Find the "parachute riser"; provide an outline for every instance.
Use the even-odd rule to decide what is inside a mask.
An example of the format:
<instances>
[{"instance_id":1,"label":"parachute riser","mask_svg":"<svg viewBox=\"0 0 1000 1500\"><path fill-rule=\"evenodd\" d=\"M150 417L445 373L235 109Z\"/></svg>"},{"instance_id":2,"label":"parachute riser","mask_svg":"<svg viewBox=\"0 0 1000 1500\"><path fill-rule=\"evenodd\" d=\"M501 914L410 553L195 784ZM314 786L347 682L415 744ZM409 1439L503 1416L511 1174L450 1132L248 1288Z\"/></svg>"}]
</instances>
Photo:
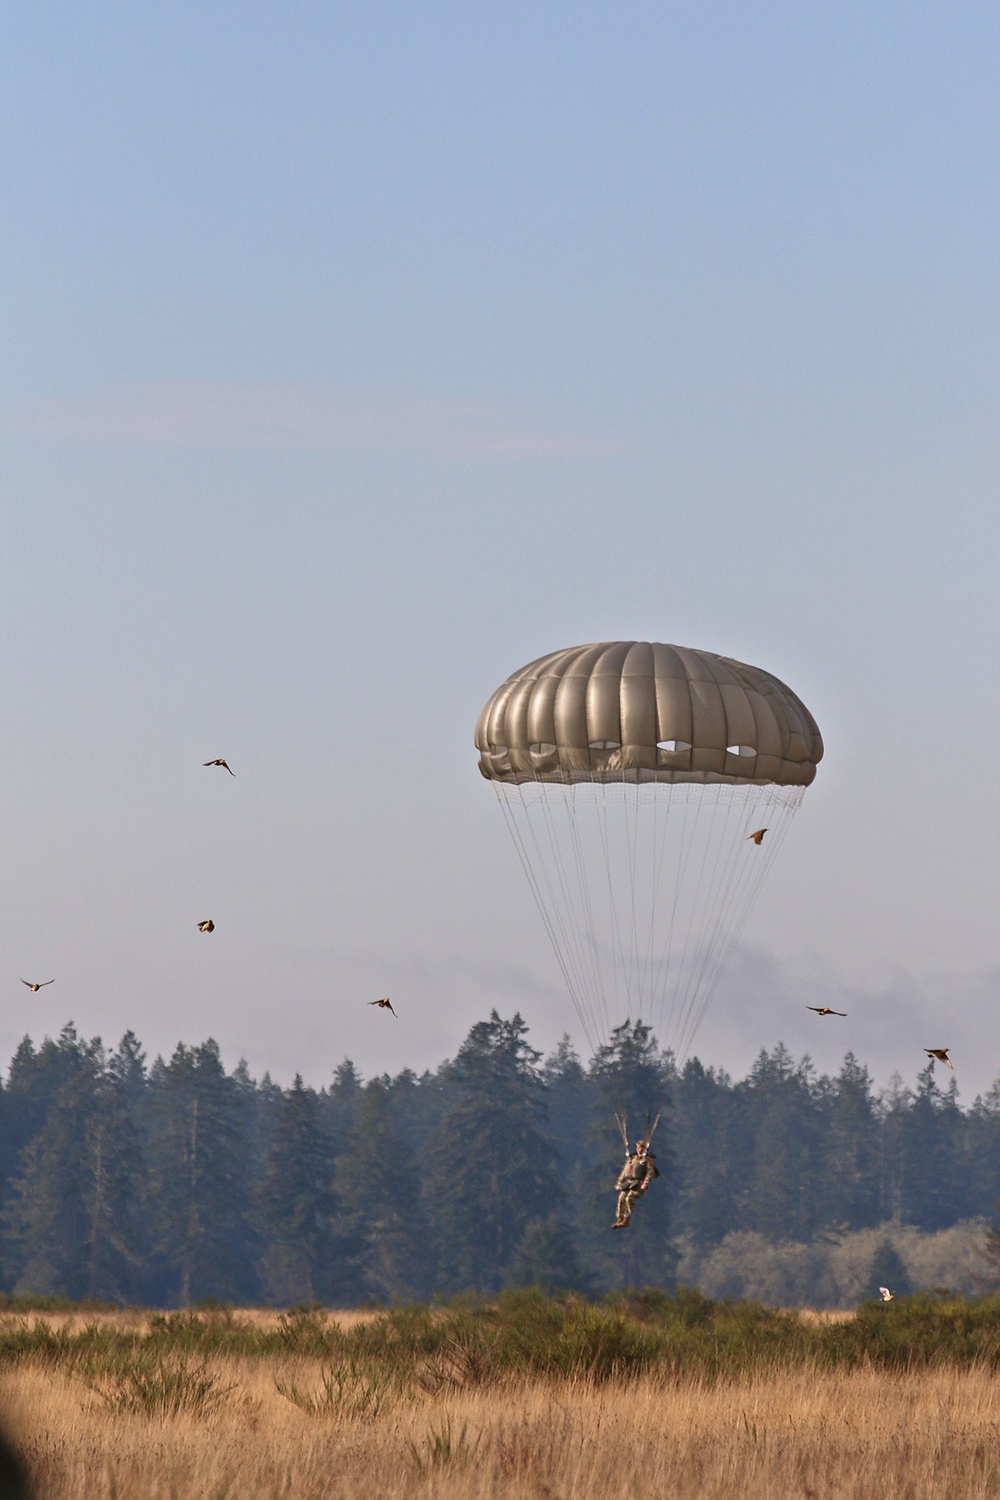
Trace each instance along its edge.
<instances>
[{"instance_id":1,"label":"parachute riser","mask_svg":"<svg viewBox=\"0 0 1000 1500\"><path fill-rule=\"evenodd\" d=\"M627 1116L624 1110L621 1114L614 1112L614 1118L620 1132L626 1157L630 1155L627 1127ZM647 1145L651 1145L653 1136L660 1121L662 1112L658 1112L654 1121L652 1117L652 1113L649 1109L646 1116L646 1129L645 1138Z\"/></svg>"}]
</instances>

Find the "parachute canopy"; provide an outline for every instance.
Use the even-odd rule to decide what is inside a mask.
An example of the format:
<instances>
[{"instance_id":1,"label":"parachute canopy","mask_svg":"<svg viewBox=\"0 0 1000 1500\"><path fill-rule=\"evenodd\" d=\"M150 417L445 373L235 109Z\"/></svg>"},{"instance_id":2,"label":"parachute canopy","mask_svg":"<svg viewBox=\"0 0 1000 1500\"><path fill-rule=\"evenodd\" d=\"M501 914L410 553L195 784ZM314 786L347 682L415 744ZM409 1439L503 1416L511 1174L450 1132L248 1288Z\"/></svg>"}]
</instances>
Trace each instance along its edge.
<instances>
[{"instance_id":1,"label":"parachute canopy","mask_svg":"<svg viewBox=\"0 0 1000 1500\"><path fill-rule=\"evenodd\" d=\"M475 737L483 776L506 783L595 781L777 784L804 787L811 783L824 750L819 730L805 705L783 682L765 671L710 652L657 643L624 641L593 644L553 652L516 671L492 696L480 716Z\"/></svg>"},{"instance_id":2,"label":"parachute canopy","mask_svg":"<svg viewBox=\"0 0 1000 1500\"><path fill-rule=\"evenodd\" d=\"M768 672L709 652L656 643L626 641L591 644L550 653L515 672L489 699L475 728L480 770L493 785L587 1039L595 1051L623 1019L647 1021L679 1058L685 1055L823 751L821 735L808 709L786 685Z\"/></svg>"}]
</instances>

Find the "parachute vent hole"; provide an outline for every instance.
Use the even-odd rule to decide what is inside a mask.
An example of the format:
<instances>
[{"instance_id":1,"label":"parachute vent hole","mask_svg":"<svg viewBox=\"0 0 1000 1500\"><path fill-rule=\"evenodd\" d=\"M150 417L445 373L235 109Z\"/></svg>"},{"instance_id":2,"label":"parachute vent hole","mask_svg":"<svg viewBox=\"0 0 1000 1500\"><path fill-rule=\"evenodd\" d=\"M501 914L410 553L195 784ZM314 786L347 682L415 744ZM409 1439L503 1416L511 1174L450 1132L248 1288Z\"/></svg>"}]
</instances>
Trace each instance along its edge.
<instances>
[{"instance_id":1,"label":"parachute vent hole","mask_svg":"<svg viewBox=\"0 0 1000 1500\"><path fill-rule=\"evenodd\" d=\"M502 755L507 753L507 746L504 744L491 744L489 747L490 753L496 755Z\"/></svg>"},{"instance_id":2,"label":"parachute vent hole","mask_svg":"<svg viewBox=\"0 0 1000 1500\"><path fill-rule=\"evenodd\" d=\"M543 742L537 742L530 745L530 752L534 755L546 756L555 754L557 750L557 745Z\"/></svg>"},{"instance_id":3,"label":"parachute vent hole","mask_svg":"<svg viewBox=\"0 0 1000 1500\"><path fill-rule=\"evenodd\" d=\"M601 740L599 741L589 742L588 748L591 750L604 751L609 751L616 750L621 748L621 742L613 740Z\"/></svg>"},{"instance_id":4,"label":"parachute vent hole","mask_svg":"<svg viewBox=\"0 0 1000 1500\"><path fill-rule=\"evenodd\" d=\"M731 745L727 747L727 754L731 754L742 757L754 757L758 754L755 747L744 745Z\"/></svg>"},{"instance_id":5,"label":"parachute vent hole","mask_svg":"<svg viewBox=\"0 0 1000 1500\"><path fill-rule=\"evenodd\" d=\"M690 751L692 747L691 743L680 740L665 740L657 743L657 748L662 751L674 753Z\"/></svg>"}]
</instances>

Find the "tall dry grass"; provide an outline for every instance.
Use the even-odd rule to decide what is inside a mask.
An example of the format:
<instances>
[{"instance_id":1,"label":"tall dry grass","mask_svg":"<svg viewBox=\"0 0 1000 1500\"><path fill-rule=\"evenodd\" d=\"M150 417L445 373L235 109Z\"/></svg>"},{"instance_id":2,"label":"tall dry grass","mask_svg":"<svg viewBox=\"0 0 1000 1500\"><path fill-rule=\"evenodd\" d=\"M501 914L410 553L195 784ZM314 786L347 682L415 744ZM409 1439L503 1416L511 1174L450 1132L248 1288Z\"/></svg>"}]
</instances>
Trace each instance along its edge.
<instances>
[{"instance_id":1,"label":"tall dry grass","mask_svg":"<svg viewBox=\"0 0 1000 1500\"><path fill-rule=\"evenodd\" d=\"M712 1303L696 1294L648 1292L598 1305L533 1293L509 1294L490 1304L469 1302L354 1317L315 1310L260 1314L219 1309L174 1314L67 1312L0 1316L0 1405L47 1500L141 1500L374 1497L563 1497L567 1500L653 1500L662 1496L836 1497L1000 1497L1000 1304L923 1299L865 1308L852 1320L812 1319L753 1306Z\"/></svg>"},{"instance_id":2,"label":"tall dry grass","mask_svg":"<svg viewBox=\"0 0 1000 1500\"><path fill-rule=\"evenodd\" d=\"M376 1415L323 1406L324 1368L318 1361L288 1358L268 1361L213 1360L204 1369L225 1394L204 1408L154 1416L110 1408L90 1387L61 1371L23 1364L0 1379L0 1398L45 1500L172 1500L182 1497L325 1500L341 1497L557 1497L575 1500L640 1500L646 1497L848 1497L871 1500L932 1496L967 1500L1000 1494L1000 1387L986 1371L943 1369L904 1375L864 1370L825 1372L805 1368L707 1385L697 1380L666 1381L649 1374L626 1384L509 1379L490 1389L411 1394L381 1406ZM311 1412L281 1394L275 1382L316 1394Z\"/></svg>"}]
</instances>

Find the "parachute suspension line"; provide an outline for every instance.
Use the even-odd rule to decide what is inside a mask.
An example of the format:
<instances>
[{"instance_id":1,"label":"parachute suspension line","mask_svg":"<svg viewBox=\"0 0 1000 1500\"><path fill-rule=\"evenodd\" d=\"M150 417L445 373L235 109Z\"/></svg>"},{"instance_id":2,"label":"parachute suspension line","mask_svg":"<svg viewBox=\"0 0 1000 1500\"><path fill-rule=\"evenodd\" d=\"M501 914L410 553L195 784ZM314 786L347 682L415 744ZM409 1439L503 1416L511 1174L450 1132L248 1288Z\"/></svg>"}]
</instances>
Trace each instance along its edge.
<instances>
[{"instance_id":1,"label":"parachute suspension line","mask_svg":"<svg viewBox=\"0 0 1000 1500\"><path fill-rule=\"evenodd\" d=\"M741 937L743 930L791 825L792 817L803 799L803 787L770 787L750 790L759 792L756 800L746 799L749 817L745 818L739 837L746 842L751 823L758 824L765 815L770 821L768 843L762 847L766 852L764 859L753 858L745 864L731 897L732 917L726 928L722 942L709 952L704 978L699 984L698 1004L694 1006L679 1044L678 1056L683 1057L691 1046L709 1003Z\"/></svg>"},{"instance_id":2,"label":"parachute suspension line","mask_svg":"<svg viewBox=\"0 0 1000 1500\"><path fill-rule=\"evenodd\" d=\"M649 910L649 928L642 968L644 984L648 984L649 996L649 1018L651 1026L654 1021L655 992L654 945L663 860L667 845L671 800L669 796L663 799L652 788L652 898ZM657 850L658 814L662 799L665 807L664 825L660 833L660 847L658 856Z\"/></svg>"},{"instance_id":3,"label":"parachute suspension line","mask_svg":"<svg viewBox=\"0 0 1000 1500\"><path fill-rule=\"evenodd\" d=\"M582 844L576 804L578 790L574 784L570 786L567 804L573 852L584 915L584 932L592 979L591 991L595 999L595 1010L600 1009L603 1036L608 1035L608 1017L606 991L601 970L587 867Z\"/></svg>"},{"instance_id":4,"label":"parachute suspension line","mask_svg":"<svg viewBox=\"0 0 1000 1500\"><path fill-rule=\"evenodd\" d=\"M715 983L723 970L716 963L719 954L727 949L731 929L743 907L744 893L748 887L757 887L763 870L763 862L755 857L759 850L745 851L748 833L757 818L759 806L753 802L754 787L744 787L740 800L734 797L731 810L742 811L734 831L727 820L726 836L731 842L733 856L718 887L714 911L711 916L712 930L718 932L720 942L705 942L698 956L698 967L691 986L687 1015L682 1025L683 1034L693 1034L714 992Z\"/></svg>"},{"instance_id":5,"label":"parachute suspension line","mask_svg":"<svg viewBox=\"0 0 1000 1500\"><path fill-rule=\"evenodd\" d=\"M690 959L685 983L680 998L679 1037L686 1035L692 1015L701 999L707 1007L708 997L704 996L702 986L706 969L717 946L715 939L720 936L725 940L725 917L733 881L740 871L742 850L740 844L746 824L745 810L752 791L748 787L719 788L715 805L724 808L725 816L714 820L717 825L717 841L702 922L696 939L690 946ZM734 831L731 824L736 810L738 831ZM724 849L728 857L719 868Z\"/></svg>"},{"instance_id":6,"label":"parachute suspension line","mask_svg":"<svg viewBox=\"0 0 1000 1500\"><path fill-rule=\"evenodd\" d=\"M680 958L676 982L672 986L670 1033L674 1037L679 1024L678 1009L683 1013L683 1001L690 959L693 947L692 936L696 917L701 911L701 895L712 846L712 836L716 819L712 818L707 825L707 834L701 841L701 859L697 863L697 877L689 907L687 922L681 947ZM718 805L718 788L713 786L706 789L706 797L699 806L698 824L704 823L703 808L715 809Z\"/></svg>"},{"instance_id":7,"label":"parachute suspension line","mask_svg":"<svg viewBox=\"0 0 1000 1500\"><path fill-rule=\"evenodd\" d=\"M553 922L543 898L541 886L533 870L525 843L513 811L508 802L507 787L503 782L494 781L494 786L504 819L512 838L544 926L589 1045L596 1052L596 1040L591 1033L591 1027L556 935ZM519 786L519 797L525 813L525 820L530 830L531 823L527 805ZM537 847L537 840L533 837L533 841Z\"/></svg>"},{"instance_id":8,"label":"parachute suspension line","mask_svg":"<svg viewBox=\"0 0 1000 1500\"><path fill-rule=\"evenodd\" d=\"M613 970L615 990L614 998L616 1012L620 1012L621 1002L619 992L619 971L625 973L624 951L614 892L610 846L608 830L606 793L603 787L599 787L597 796L598 824L604 856L604 867L607 881L610 927L614 959ZM631 997L626 987L626 997L631 1011Z\"/></svg>"},{"instance_id":9,"label":"parachute suspension line","mask_svg":"<svg viewBox=\"0 0 1000 1500\"><path fill-rule=\"evenodd\" d=\"M682 1065L787 832L790 819L802 796L802 788L725 783L632 783L615 773L613 780L552 783L531 780L516 785L494 781L501 808L587 1043L595 1053L624 1017L652 1026ZM762 848L748 845L749 834L761 824L769 828Z\"/></svg>"},{"instance_id":10,"label":"parachute suspension line","mask_svg":"<svg viewBox=\"0 0 1000 1500\"><path fill-rule=\"evenodd\" d=\"M759 876L745 892L741 906L737 909L727 941L717 955L713 985L722 974L737 944L759 894L791 826L792 819L802 800L804 789L800 787L783 788L771 787L765 801L770 816L776 816L776 825L773 829L774 837L769 846L766 859L760 863Z\"/></svg>"},{"instance_id":11,"label":"parachute suspension line","mask_svg":"<svg viewBox=\"0 0 1000 1500\"><path fill-rule=\"evenodd\" d=\"M722 865L718 878L713 883L702 941L694 952L680 1027L680 1035L685 1035L694 1017L701 1015L711 997L711 990L706 987L706 973L710 970L714 956L727 941L730 914L739 898L734 894L734 885L739 889L741 881L757 875L752 862L744 853L744 842L748 825L747 810L752 794L752 787L732 788L732 796L726 798L726 817L722 833L729 857ZM734 812L736 816L736 829L732 826Z\"/></svg>"},{"instance_id":12,"label":"parachute suspension line","mask_svg":"<svg viewBox=\"0 0 1000 1500\"><path fill-rule=\"evenodd\" d=\"M624 801L623 821L628 864L630 911L630 941L628 945L625 982L630 1001L630 1010L637 1010L637 1019L642 1019L642 985L638 962L637 918L636 903L638 843L638 783L634 789L634 796L630 799L623 766L622 771L622 793ZM631 799L633 814L630 834L629 807Z\"/></svg>"},{"instance_id":13,"label":"parachute suspension line","mask_svg":"<svg viewBox=\"0 0 1000 1500\"><path fill-rule=\"evenodd\" d=\"M596 1020L597 1003L600 999L600 977L598 972L598 994L593 994L587 983L585 968L585 947L579 935L582 929L567 876L567 871L561 840L557 837L552 818L552 800L544 788L538 797L552 861L558 880L563 902L565 917L560 914L560 927L568 958L571 957L577 977L576 989L578 1010L585 1008L588 999ZM563 807L568 809L565 798L565 789L559 788L563 795Z\"/></svg>"},{"instance_id":14,"label":"parachute suspension line","mask_svg":"<svg viewBox=\"0 0 1000 1500\"><path fill-rule=\"evenodd\" d=\"M693 843L693 826L689 837L689 822L690 800L685 787L682 799L683 812L676 869L673 882L673 897L666 940L661 950L654 979L654 991L660 991L659 1016L659 1026L662 1031L666 995L670 988L673 942L681 890L686 882L687 865ZM673 1014L673 1000L667 1025L669 1031ZM673 794L675 788L669 787L669 793Z\"/></svg>"}]
</instances>

